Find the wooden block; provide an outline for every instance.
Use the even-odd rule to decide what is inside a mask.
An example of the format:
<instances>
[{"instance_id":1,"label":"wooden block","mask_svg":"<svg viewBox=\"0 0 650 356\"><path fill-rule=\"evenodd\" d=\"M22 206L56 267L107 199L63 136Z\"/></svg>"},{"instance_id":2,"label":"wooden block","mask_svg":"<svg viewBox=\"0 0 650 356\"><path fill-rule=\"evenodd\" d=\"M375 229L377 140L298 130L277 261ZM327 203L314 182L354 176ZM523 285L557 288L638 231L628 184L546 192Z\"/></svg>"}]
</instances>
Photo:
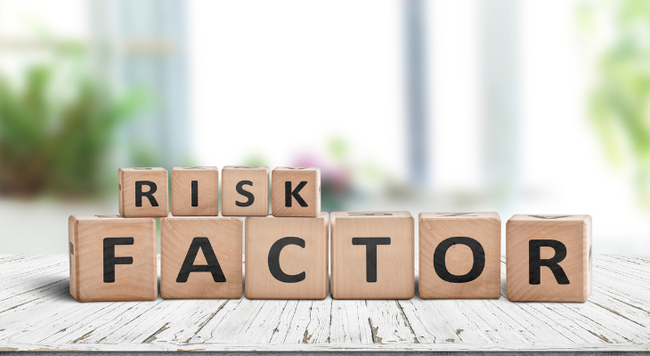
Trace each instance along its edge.
<instances>
[{"instance_id":1,"label":"wooden block","mask_svg":"<svg viewBox=\"0 0 650 356\"><path fill-rule=\"evenodd\" d=\"M419 294L422 299L441 298L459 299L476 298L499 298L501 289L500 260L501 221L497 212L477 212L475 213L420 213L419 219Z\"/></svg>"},{"instance_id":2,"label":"wooden block","mask_svg":"<svg viewBox=\"0 0 650 356\"><path fill-rule=\"evenodd\" d=\"M269 213L269 168L258 166L225 166L222 171L222 215L227 216L267 216Z\"/></svg>"},{"instance_id":3,"label":"wooden block","mask_svg":"<svg viewBox=\"0 0 650 356\"><path fill-rule=\"evenodd\" d=\"M163 168L155 167L141 168L121 168L118 170L119 192L119 212L122 217L164 217L169 214L168 201L168 172Z\"/></svg>"},{"instance_id":4,"label":"wooden block","mask_svg":"<svg viewBox=\"0 0 650 356\"><path fill-rule=\"evenodd\" d=\"M507 298L511 301L569 302L584 302L589 298L592 288L592 218L588 215L515 215L507 222L506 232Z\"/></svg>"},{"instance_id":5,"label":"wooden block","mask_svg":"<svg viewBox=\"0 0 650 356\"><path fill-rule=\"evenodd\" d=\"M172 167L172 214L176 216L214 216L218 215L218 197L219 171L217 167L213 166L204 166L200 167Z\"/></svg>"},{"instance_id":6,"label":"wooden block","mask_svg":"<svg viewBox=\"0 0 650 356\"><path fill-rule=\"evenodd\" d=\"M239 299L242 295L242 234L243 222L241 218L225 217L175 217L171 216L161 219L161 296L166 299L197 299L201 298L222 299Z\"/></svg>"},{"instance_id":7,"label":"wooden block","mask_svg":"<svg viewBox=\"0 0 650 356\"><path fill-rule=\"evenodd\" d=\"M409 212L333 212L331 216L332 241L331 246L331 261L332 275L331 279L332 297L336 299L409 299L414 297L414 220Z\"/></svg>"},{"instance_id":8,"label":"wooden block","mask_svg":"<svg viewBox=\"0 0 650 356\"><path fill-rule=\"evenodd\" d=\"M272 212L273 216L315 217L320 213L320 205L321 201L320 190L320 169L311 167L296 168L286 167L276 167L272 173Z\"/></svg>"},{"instance_id":9,"label":"wooden block","mask_svg":"<svg viewBox=\"0 0 650 356\"><path fill-rule=\"evenodd\" d=\"M329 217L326 212L321 212L317 218L267 217L246 217L245 240L246 265L245 294L248 299L326 299L328 289L328 231Z\"/></svg>"},{"instance_id":10,"label":"wooden block","mask_svg":"<svg viewBox=\"0 0 650 356\"><path fill-rule=\"evenodd\" d=\"M71 215L69 219L70 294L79 302L98 301L156 300L157 296L156 227L155 219L149 218L141 218L129 219L113 214L107 215Z\"/></svg>"}]
</instances>

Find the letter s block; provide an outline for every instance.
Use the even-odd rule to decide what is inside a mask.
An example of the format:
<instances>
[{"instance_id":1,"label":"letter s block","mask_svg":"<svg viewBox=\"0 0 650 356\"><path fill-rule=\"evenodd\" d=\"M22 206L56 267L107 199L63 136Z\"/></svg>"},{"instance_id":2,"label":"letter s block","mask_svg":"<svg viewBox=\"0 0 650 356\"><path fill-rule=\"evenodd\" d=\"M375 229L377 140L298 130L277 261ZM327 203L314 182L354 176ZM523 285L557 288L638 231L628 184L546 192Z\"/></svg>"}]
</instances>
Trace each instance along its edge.
<instances>
[{"instance_id":1,"label":"letter s block","mask_svg":"<svg viewBox=\"0 0 650 356\"><path fill-rule=\"evenodd\" d=\"M276 167L272 173L272 216L310 217L317 217L320 212L321 198L321 188L320 169L312 167L295 168L287 167Z\"/></svg>"},{"instance_id":2,"label":"letter s block","mask_svg":"<svg viewBox=\"0 0 650 356\"><path fill-rule=\"evenodd\" d=\"M258 166L225 166L222 171L222 214L225 216L267 216L269 213L269 168Z\"/></svg>"},{"instance_id":3,"label":"letter s block","mask_svg":"<svg viewBox=\"0 0 650 356\"><path fill-rule=\"evenodd\" d=\"M70 294L79 302L95 301L120 301L153 300L157 299L156 226L155 220L151 218L126 219L118 215L72 215L69 219Z\"/></svg>"},{"instance_id":4,"label":"letter s block","mask_svg":"<svg viewBox=\"0 0 650 356\"><path fill-rule=\"evenodd\" d=\"M176 216L214 216L218 215L218 195L219 171L217 167L213 166L202 166L198 167L172 167L172 214Z\"/></svg>"},{"instance_id":5,"label":"letter s block","mask_svg":"<svg viewBox=\"0 0 650 356\"><path fill-rule=\"evenodd\" d=\"M476 213L420 213L419 218L419 243L420 247L419 292L420 298L490 298L499 299L501 290L500 259L501 221L499 215L493 212L480 212Z\"/></svg>"},{"instance_id":6,"label":"letter s block","mask_svg":"<svg viewBox=\"0 0 650 356\"><path fill-rule=\"evenodd\" d=\"M592 286L592 220L589 215L515 215L507 222L506 231L507 298L511 301L569 302L585 302L591 294Z\"/></svg>"},{"instance_id":7,"label":"letter s block","mask_svg":"<svg viewBox=\"0 0 650 356\"><path fill-rule=\"evenodd\" d=\"M166 169L158 167L144 167L142 168L121 168L118 170L119 194L119 212L122 217L164 217L169 214L168 201L168 173Z\"/></svg>"}]
</instances>

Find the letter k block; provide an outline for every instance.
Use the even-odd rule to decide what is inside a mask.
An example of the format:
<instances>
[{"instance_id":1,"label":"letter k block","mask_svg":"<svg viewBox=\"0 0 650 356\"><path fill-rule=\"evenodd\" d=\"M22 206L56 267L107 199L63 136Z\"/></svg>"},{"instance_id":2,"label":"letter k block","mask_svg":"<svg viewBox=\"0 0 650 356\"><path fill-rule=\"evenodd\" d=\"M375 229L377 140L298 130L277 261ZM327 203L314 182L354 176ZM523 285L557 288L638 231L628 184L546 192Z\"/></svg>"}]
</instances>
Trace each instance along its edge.
<instances>
[{"instance_id":1,"label":"letter k block","mask_svg":"<svg viewBox=\"0 0 650 356\"><path fill-rule=\"evenodd\" d=\"M272 172L272 216L278 216L301 217L317 217L320 212L321 195L320 176L320 169L312 167L293 168L289 167L277 167Z\"/></svg>"}]
</instances>

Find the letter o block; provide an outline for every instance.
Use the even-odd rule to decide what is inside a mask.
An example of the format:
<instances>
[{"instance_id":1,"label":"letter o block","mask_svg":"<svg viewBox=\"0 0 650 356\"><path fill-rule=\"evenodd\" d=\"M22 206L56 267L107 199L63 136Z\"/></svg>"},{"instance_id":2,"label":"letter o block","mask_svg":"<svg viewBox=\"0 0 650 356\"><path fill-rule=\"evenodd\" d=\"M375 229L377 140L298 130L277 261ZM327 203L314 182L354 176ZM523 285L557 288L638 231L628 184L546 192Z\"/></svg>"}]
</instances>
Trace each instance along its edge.
<instances>
[{"instance_id":1,"label":"letter o block","mask_svg":"<svg viewBox=\"0 0 650 356\"><path fill-rule=\"evenodd\" d=\"M214 216L218 215L218 197L219 171L217 167L213 166L202 166L198 167L172 167L172 214L176 216Z\"/></svg>"},{"instance_id":2,"label":"letter o block","mask_svg":"<svg viewBox=\"0 0 650 356\"><path fill-rule=\"evenodd\" d=\"M118 171L118 180L119 184L118 189L119 194L118 198L120 215L124 217L164 217L169 214L168 201L168 173L166 169L158 167L145 167L141 168L120 168Z\"/></svg>"},{"instance_id":3,"label":"letter o block","mask_svg":"<svg viewBox=\"0 0 650 356\"><path fill-rule=\"evenodd\" d=\"M567 302L584 302L589 298L592 288L592 220L589 215L515 215L507 222L506 231L507 298L511 301Z\"/></svg>"},{"instance_id":4,"label":"letter o block","mask_svg":"<svg viewBox=\"0 0 650 356\"><path fill-rule=\"evenodd\" d=\"M320 212L321 198L321 190L320 169L311 167L296 168L286 167L277 167L272 172L272 216L308 217L317 217Z\"/></svg>"},{"instance_id":5,"label":"letter o block","mask_svg":"<svg viewBox=\"0 0 650 356\"><path fill-rule=\"evenodd\" d=\"M258 166L225 166L222 171L222 215L227 216L267 216L269 213L269 168Z\"/></svg>"},{"instance_id":6,"label":"letter o block","mask_svg":"<svg viewBox=\"0 0 650 356\"><path fill-rule=\"evenodd\" d=\"M466 298L499 298L501 289L500 260L501 221L499 215L493 212L480 212L478 213L420 213L419 218L419 254L419 294L422 299L441 298L461 299Z\"/></svg>"}]
</instances>

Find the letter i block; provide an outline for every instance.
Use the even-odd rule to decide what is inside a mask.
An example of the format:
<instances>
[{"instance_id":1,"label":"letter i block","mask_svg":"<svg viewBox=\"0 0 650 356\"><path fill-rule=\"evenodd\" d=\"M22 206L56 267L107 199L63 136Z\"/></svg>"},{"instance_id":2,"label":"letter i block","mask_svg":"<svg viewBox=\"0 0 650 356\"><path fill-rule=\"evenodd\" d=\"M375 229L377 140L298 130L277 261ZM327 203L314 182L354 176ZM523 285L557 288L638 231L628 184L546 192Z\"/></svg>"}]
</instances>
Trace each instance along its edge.
<instances>
[{"instance_id":1,"label":"letter i block","mask_svg":"<svg viewBox=\"0 0 650 356\"><path fill-rule=\"evenodd\" d=\"M302 168L276 167L272 173L272 212L273 216L314 217L318 216L320 212L321 197L320 196L321 189L320 184L320 169L306 167Z\"/></svg>"},{"instance_id":2,"label":"letter i block","mask_svg":"<svg viewBox=\"0 0 650 356\"><path fill-rule=\"evenodd\" d=\"M164 217L169 214L168 201L168 172L164 168L154 167L147 167L145 168L121 168L118 170L119 192L119 212L122 217Z\"/></svg>"},{"instance_id":3,"label":"letter i block","mask_svg":"<svg viewBox=\"0 0 650 356\"><path fill-rule=\"evenodd\" d=\"M218 194L219 172L218 168L213 166L205 166L201 167L172 167L172 214L179 216L214 216L218 215Z\"/></svg>"},{"instance_id":4,"label":"letter i block","mask_svg":"<svg viewBox=\"0 0 650 356\"><path fill-rule=\"evenodd\" d=\"M483 212L481 213L420 213L419 218L419 249L420 253L419 264L419 294L422 299L439 298L457 299L462 298L499 298L501 289L500 260L501 220L496 212Z\"/></svg>"},{"instance_id":5,"label":"letter i block","mask_svg":"<svg viewBox=\"0 0 650 356\"><path fill-rule=\"evenodd\" d=\"M589 298L592 288L592 220L589 215L515 215L507 222L506 231L507 298L511 301L567 302L584 302Z\"/></svg>"},{"instance_id":6,"label":"letter i block","mask_svg":"<svg viewBox=\"0 0 650 356\"><path fill-rule=\"evenodd\" d=\"M269 167L225 166L222 171L222 214L225 216L267 216L269 213Z\"/></svg>"},{"instance_id":7,"label":"letter i block","mask_svg":"<svg viewBox=\"0 0 650 356\"><path fill-rule=\"evenodd\" d=\"M221 217L170 217L161 219L161 297L167 299L239 299L242 295L242 236L243 222L241 218Z\"/></svg>"},{"instance_id":8,"label":"letter i block","mask_svg":"<svg viewBox=\"0 0 650 356\"><path fill-rule=\"evenodd\" d=\"M70 294L79 302L97 301L120 301L153 300L157 299L156 226L155 220L151 218L126 219L118 215L72 215L69 219Z\"/></svg>"},{"instance_id":9,"label":"letter i block","mask_svg":"<svg viewBox=\"0 0 650 356\"><path fill-rule=\"evenodd\" d=\"M317 218L265 217L252 217L246 218L245 238L246 267L245 290L246 297L250 299L323 299L327 298L328 272L328 228L329 218L327 212L321 212Z\"/></svg>"},{"instance_id":10,"label":"letter i block","mask_svg":"<svg viewBox=\"0 0 650 356\"><path fill-rule=\"evenodd\" d=\"M331 250L332 277L331 281L332 297L336 299L409 299L414 297L414 220L409 212L333 212L331 216L332 239Z\"/></svg>"}]
</instances>

